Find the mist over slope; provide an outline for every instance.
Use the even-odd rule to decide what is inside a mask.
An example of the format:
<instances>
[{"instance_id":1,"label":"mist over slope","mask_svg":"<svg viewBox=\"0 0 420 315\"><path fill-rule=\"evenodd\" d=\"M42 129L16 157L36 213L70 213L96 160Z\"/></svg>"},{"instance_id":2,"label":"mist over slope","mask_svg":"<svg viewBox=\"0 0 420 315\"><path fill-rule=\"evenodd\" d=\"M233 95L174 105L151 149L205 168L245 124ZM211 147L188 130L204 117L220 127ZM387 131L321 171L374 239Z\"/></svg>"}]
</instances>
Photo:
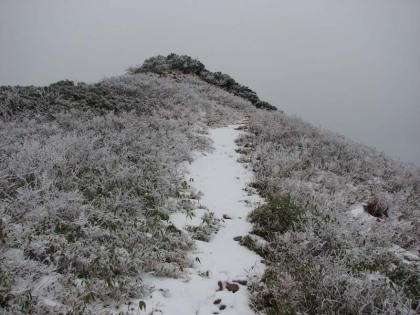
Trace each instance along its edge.
<instances>
[{"instance_id":1,"label":"mist over slope","mask_svg":"<svg viewBox=\"0 0 420 315\"><path fill-rule=\"evenodd\" d=\"M192 236L181 232L167 221L171 212L189 212L192 200L200 197L184 180L183 164L191 160L193 150L211 150L211 145L204 136L209 128L227 125L247 116L249 133L239 139L244 162L255 172L254 186L267 200L267 204L256 209L249 217L256 227L242 243L263 255L269 267L261 282L250 285L255 310L268 314L323 313L405 314L418 308L419 266L420 170L414 166L395 161L370 148L353 143L340 136L314 127L298 119L289 117L263 101L251 90L222 73L210 73L200 62L189 57L173 55L149 58L143 66L129 69L126 75L106 79L96 84L75 84L70 81L61 81L46 87L0 87L0 309L15 314L105 314L118 311L118 306L143 296L147 285L141 280L144 273L173 277L181 276L184 268L193 265L186 253L192 248ZM261 249L252 239L255 234L265 238L269 245ZM351 210L363 208L367 210L355 215Z\"/></svg>"}]
</instances>

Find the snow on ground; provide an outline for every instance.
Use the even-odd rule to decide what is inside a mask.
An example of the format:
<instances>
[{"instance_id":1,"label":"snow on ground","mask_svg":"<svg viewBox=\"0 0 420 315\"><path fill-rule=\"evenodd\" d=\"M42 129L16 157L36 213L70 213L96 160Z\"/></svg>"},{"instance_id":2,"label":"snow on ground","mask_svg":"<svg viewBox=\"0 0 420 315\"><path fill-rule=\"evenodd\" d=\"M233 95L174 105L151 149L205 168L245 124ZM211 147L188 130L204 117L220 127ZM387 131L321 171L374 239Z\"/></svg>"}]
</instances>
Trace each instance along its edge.
<instances>
[{"instance_id":1,"label":"snow on ground","mask_svg":"<svg viewBox=\"0 0 420 315\"><path fill-rule=\"evenodd\" d=\"M241 245L232 238L245 235L251 230L251 225L246 220L246 216L251 209L245 200L256 202L260 201L258 196L248 196L244 189L252 178L250 171L246 170L243 165L237 162L239 154L235 152L236 146L234 141L239 135L239 131L235 130L235 126L210 130L210 137L214 142L215 150L211 153L197 155L195 160L189 167L188 179L192 178L191 185L204 194L199 203L215 214L216 218L221 219L221 227L209 242L195 241L196 249L190 253L191 257L195 262L194 268L188 268L185 272L185 277L180 279L157 278L150 275L144 278L145 282L149 282L153 290L144 300L146 304L146 310L137 314L161 314L165 315L178 314L188 315L203 314L238 314L243 315L254 314L249 305L250 301L246 285L236 282L249 281L256 276L261 276L264 271L264 266L261 262L261 257ZM201 221L201 216L207 211L204 209L196 209L193 217L178 213L172 216L171 220L174 225L181 229L189 225L198 226ZM223 219L224 215L228 217L231 219ZM229 291L228 288L236 292Z\"/></svg>"},{"instance_id":2,"label":"snow on ground","mask_svg":"<svg viewBox=\"0 0 420 315\"><path fill-rule=\"evenodd\" d=\"M361 216L361 215L365 214L365 212L363 206L364 205L357 205L359 206L355 207L351 210L350 209L351 214L355 217Z\"/></svg>"},{"instance_id":3,"label":"snow on ground","mask_svg":"<svg viewBox=\"0 0 420 315\"><path fill-rule=\"evenodd\" d=\"M416 254L410 251L406 250L395 244L393 244L389 251L393 253L398 257L405 263L410 264L411 262L415 262L416 263L420 262L420 257Z\"/></svg>"},{"instance_id":4,"label":"snow on ground","mask_svg":"<svg viewBox=\"0 0 420 315\"><path fill-rule=\"evenodd\" d=\"M374 223L376 218L368 213L368 212L364 210L364 205L362 204L358 204L351 208L351 209L349 212L353 218L354 218L363 222L368 223Z\"/></svg>"}]
</instances>

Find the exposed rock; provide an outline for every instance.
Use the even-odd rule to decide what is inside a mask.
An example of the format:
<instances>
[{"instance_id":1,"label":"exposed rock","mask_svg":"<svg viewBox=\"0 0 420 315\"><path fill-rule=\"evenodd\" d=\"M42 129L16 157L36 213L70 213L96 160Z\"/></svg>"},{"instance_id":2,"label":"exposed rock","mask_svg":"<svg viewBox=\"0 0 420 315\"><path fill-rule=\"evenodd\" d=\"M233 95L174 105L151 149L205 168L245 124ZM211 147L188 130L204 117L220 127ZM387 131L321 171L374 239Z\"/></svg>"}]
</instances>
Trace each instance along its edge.
<instances>
[{"instance_id":1,"label":"exposed rock","mask_svg":"<svg viewBox=\"0 0 420 315\"><path fill-rule=\"evenodd\" d=\"M235 241L241 241L242 240L242 236L237 236L233 238Z\"/></svg>"},{"instance_id":2,"label":"exposed rock","mask_svg":"<svg viewBox=\"0 0 420 315\"><path fill-rule=\"evenodd\" d=\"M237 283L241 285L246 286L247 284L247 280L234 280L233 282Z\"/></svg>"},{"instance_id":3,"label":"exposed rock","mask_svg":"<svg viewBox=\"0 0 420 315\"><path fill-rule=\"evenodd\" d=\"M230 219L232 218L227 215L228 214L223 214L223 219Z\"/></svg>"},{"instance_id":4,"label":"exposed rock","mask_svg":"<svg viewBox=\"0 0 420 315\"><path fill-rule=\"evenodd\" d=\"M226 309L226 305L222 305L218 308L221 310L222 310Z\"/></svg>"},{"instance_id":5,"label":"exposed rock","mask_svg":"<svg viewBox=\"0 0 420 315\"><path fill-rule=\"evenodd\" d=\"M237 284L233 283L227 283L226 285L226 289L229 291L234 293L238 291L239 290L239 286Z\"/></svg>"},{"instance_id":6,"label":"exposed rock","mask_svg":"<svg viewBox=\"0 0 420 315\"><path fill-rule=\"evenodd\" d=\"M221 281L218 281L219 290L217 291L222 291L223 289L223 285Z\"/></svg>"},{"instance_id":7,"label":"exposed rock","mask_svg":"<svg viewBox=\"0 0 420 315\"><path fill-rule=\"evenodd\" d=\"M214 301L214 305L215 303L216 305L221 303L221 299L217 299Z\"/></svg>"}]
</instances>

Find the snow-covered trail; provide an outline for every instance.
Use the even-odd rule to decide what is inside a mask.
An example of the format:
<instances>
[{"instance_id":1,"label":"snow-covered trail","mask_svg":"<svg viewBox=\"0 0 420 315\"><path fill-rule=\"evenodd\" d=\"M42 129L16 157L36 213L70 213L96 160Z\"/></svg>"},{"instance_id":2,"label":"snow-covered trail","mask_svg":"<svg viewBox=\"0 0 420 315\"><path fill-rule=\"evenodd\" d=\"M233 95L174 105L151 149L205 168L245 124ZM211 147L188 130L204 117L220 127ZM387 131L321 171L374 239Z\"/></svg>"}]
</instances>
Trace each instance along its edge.
<instances>
[{"instance_id":1,"label":"snow-covered trail","mask_svg":"<svg viewBox=\"0 0 420 315\"><path fill-rule=\"evenodd\" d=\"M221 219L221 227L209 242L195 241L196 249L190 254L195 263L194 267L186 270L188 276L182 279L154 278L146 280L150 281L155 289L145 301L147 306L147 311L140 314L188 315L205 314L234 314L241 315L254 314L249 305L250 300L246 285L243 281L249 281L252 277L261 276L264 271L264 266L261 262L261 257L238 243L233 237L247 235L252 226L246 221L246 216L251 209L244 200L254 202L259 200L258 196L249 196L244 189L251 180L252 176L249 170L244 169L243 164L236 162L240 155L234 151L237 147L234 141L241 133L233 126L210 130L210 137L214 143L214 149L213 153L198 154L189 168L188 178L194 179L190 183L193 187L203 193L200 203L214 213L216 218ZM174 214L171 218L172 223L182 230L188 225L198 225L205 210L196 208L194 217L189 217L184 214Z\"/></svg>"}]
</instances>

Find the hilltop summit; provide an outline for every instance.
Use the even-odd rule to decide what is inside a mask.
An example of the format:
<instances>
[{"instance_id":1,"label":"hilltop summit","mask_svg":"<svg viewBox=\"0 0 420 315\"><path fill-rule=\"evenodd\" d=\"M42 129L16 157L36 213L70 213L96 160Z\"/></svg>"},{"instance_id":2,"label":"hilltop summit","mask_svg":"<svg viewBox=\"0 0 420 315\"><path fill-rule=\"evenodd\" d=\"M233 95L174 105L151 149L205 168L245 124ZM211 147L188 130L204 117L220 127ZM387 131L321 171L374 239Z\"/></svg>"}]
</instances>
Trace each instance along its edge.
<instances>
[{"instance_id":1,"label":"hilltop summit","mask_svg":"<svg viewBox=\"0 0 420 315\"><path fill-rule=\"evenodd\" d=\"M240 84L228 75L221 72L212 72L206 69L203 63L198 60L186 55L179 55L172 53L165 57L161 55L147 59L141 67L132 67L128 69L128 73L132 74L139 73L144 73L151 72L161 74L169 73L175 71L181 72L185 74L194 74L206 82L219 87L238 96L242 97L251 102L255 107L267 110L277 110L277 108L264 101L261 101L255 92L249 88Z\"/></svg>"}]
</instances>

